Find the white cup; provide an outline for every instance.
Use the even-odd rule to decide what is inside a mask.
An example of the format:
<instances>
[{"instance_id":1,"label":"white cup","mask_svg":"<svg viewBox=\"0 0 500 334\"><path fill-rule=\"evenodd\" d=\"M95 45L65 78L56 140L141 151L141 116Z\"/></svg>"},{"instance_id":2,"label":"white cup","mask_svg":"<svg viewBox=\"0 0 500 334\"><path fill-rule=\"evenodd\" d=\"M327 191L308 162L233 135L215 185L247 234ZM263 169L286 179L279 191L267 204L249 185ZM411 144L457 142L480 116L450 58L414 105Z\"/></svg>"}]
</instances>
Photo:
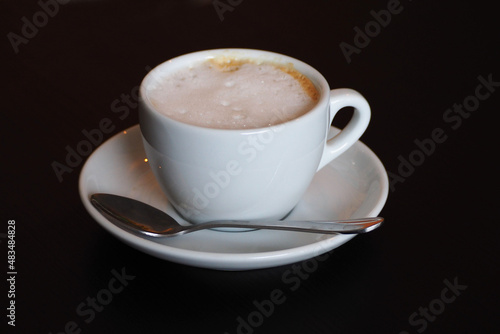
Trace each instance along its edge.
<instances>
[{"instance_id":1,"label":"white cup","mask_svg":"<svg viewBox=\"0 0 500 334\"><path fill-rule=\"evenodd\" d=\"M314 68L296 59L283 55L265 51L245 49L218 49L191 53L172 59L157 66L144 78L140 88L139 118L145 151L152 170L172 206L187 220L196 223L214 220L246 220L279 219L287 215L300 200L313 178L315 173L354 144L364 132L370 120L370 108L366 100L356 91L349 89L330 89L326 79ZM220 56L225 56L242 60L250 59L282 64L292 63L294 68L309 78L319 92L318 102L312 109L300 117L274 126L255 129L220 129L200 127L176 121L158 112L148 98L148 90L169 74L200 61ZM340 133L328 140L330 124L338 111L344 107L354 107L353 117Z\"/></svg>"}]
</instances>

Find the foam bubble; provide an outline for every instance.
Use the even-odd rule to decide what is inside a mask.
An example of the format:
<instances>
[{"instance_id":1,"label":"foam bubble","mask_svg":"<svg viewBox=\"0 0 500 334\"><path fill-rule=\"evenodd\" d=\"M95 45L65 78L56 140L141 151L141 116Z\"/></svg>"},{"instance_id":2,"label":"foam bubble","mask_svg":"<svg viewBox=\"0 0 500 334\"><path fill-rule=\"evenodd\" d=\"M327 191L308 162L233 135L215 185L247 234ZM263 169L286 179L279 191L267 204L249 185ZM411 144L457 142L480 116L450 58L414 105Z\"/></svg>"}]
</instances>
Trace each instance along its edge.
<instances>
[{"instance_id":1,"label":"foam bubble","mask_svg":"<svg viewBox=\"0 0 500 334\"><path fill-rule=\"evenodd\" d=\"M242 120L248 117L243 113L239 112L236 113L233 113L232 115L232 119L235 120Z\"/></svg>"}]
</instances>

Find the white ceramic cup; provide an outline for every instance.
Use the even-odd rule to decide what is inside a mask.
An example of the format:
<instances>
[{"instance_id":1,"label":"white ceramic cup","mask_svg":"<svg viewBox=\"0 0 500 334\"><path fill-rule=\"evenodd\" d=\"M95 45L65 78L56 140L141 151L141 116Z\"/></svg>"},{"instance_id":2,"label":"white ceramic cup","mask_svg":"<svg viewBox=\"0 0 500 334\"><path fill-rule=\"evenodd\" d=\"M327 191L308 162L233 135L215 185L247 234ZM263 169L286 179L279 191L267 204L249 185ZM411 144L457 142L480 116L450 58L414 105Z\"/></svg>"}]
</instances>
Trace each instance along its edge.
<instances>
[{"instance_id":1,"label":"white ceramic cup","mask_svg":"<svg viewBox=\"0 0 500 334\"><path fill-rule=\"evenodd\" d=\"M170 60L159 65L146 75L140 87L139 119L145 151L152 170L172 206L187 220L196 223L214 220L246 220L279 219L287 215L300 200L313 178L315 173L354 144L364 132L369 122L371 113L367 101L356 91L349 89L330 89L326 79L315 69L301 61L284 55L265 51L245 49L219 49L190 53ZM319 99L316 105L304 115L287 122L265 128L233 130L199 127L174 120L156 111L148 97L148 90L169 74L200 61L218 57L225 56L238 59L250 59L282 64L293 64L294 68L309 78L319 92ZM353 117L340 133L328 140L331 122L338 111L344 107L354 107Z\"/></svg>"}]
</instances>

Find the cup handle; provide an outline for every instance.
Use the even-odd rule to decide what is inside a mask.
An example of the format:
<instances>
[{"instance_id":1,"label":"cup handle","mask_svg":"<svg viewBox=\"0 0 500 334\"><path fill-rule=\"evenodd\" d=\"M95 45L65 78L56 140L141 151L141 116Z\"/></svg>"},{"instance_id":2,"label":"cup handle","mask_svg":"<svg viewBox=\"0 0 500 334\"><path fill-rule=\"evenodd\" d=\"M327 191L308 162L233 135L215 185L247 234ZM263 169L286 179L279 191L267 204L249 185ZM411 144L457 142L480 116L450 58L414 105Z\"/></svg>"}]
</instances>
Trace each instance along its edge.
<instances>
[{"instance_id":1,"label":"cup handle","mask_svg":"<svg viewBox=\"0 0 500 334\"><path fill-rule=\"evenodd\" d=\"M371 114L370 106L363 96L356 91L351 89L342 88L336 89L330 91L330 100L329 123L330 125L339 110L345 107L354 107L354 113L351 119L344 129L332 138L326 141L322 157L319 164L318 171L349 148L359 139L366 129L370 120Z\"/></svg>"}]
</instances>

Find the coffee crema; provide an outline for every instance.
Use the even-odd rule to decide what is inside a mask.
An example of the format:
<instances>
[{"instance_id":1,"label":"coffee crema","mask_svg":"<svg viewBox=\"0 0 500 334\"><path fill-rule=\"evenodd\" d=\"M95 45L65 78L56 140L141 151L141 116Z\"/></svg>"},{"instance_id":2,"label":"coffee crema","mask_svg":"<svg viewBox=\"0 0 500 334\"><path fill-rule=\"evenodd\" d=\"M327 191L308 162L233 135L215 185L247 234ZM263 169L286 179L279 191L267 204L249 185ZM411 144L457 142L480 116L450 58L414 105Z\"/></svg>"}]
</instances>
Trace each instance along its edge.
<instances>
[{"instance_id":1,"label":"coffee crema","mask_svg":"<svg viewBox=\"0 0 500 334\"><path fill-rule=\"evenodd\" d=\"M294 69L292 64L285 65L262 62L255 60L241 60L224 57L217 57L179 70L159 78L155 78L154 82L148 89L148 98L158 112L178 121L189 124L208 128L229 129L251 129L277 125L294 119L306 113L314 107L318 100L319 94L312 82L304 75Z\"/></svg>"}]
</instances>

